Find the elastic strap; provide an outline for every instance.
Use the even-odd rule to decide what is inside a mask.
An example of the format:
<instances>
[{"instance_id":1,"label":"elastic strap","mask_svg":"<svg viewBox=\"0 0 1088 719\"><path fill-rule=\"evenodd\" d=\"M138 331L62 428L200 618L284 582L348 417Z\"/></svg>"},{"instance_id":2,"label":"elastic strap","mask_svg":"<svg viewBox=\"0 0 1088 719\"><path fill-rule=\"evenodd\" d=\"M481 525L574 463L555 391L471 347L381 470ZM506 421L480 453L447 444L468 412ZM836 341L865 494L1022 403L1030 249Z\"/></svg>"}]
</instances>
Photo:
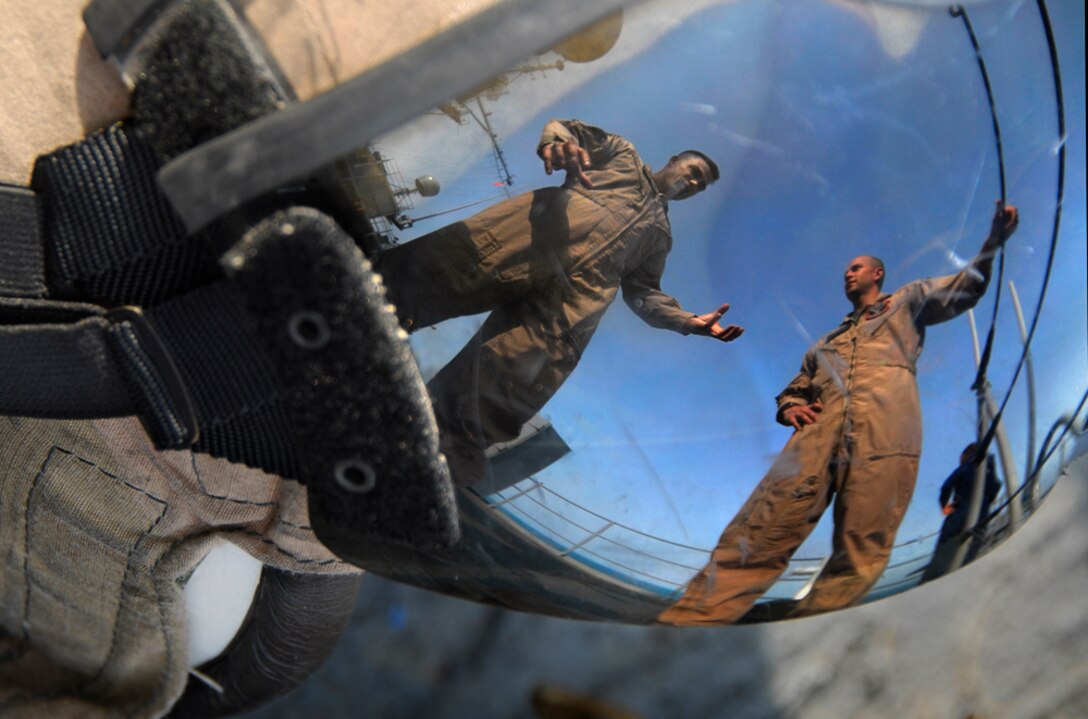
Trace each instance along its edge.
<instances>
[{"instance_id":1,"label":"elastic strap","mask_svg":"<svg viewBox=\"0 0 1088 719\"><path fill-rule=\"evenodd\" d=\"M150 436L159 448L183 448L195 442L199 431L185 385L155 331L136 308L124 308L108 312L98 306L54 301L0 299L0 413L15 416L82 419L140 414Z\"/></svg>"},{"instance_id":2,"label":"elastic strap","mask_svg":"<svg viewBox=\"0 0 1088 719\"><path fill-rule=\"evenodd\" d=\"M46 290L44 270L44 260L39 230L37 198L29 189L0 183L0 296L33 298L45 296Z\"/></svg>"},{"instance_id":3,"label":"elastic strap","mask_svg":"<svg viewBox=\"0 0 1088 719\"><path fill-rule=\"evenodd\" d=\"M16 416L79 419L139 415L158 448L191 448L286 476L298 477L286 414L271 364L251 329L239 299L224 283L191 292L145 313L130 307L107 311L93 305L39 300L0 300L0 413Z\"/></svg>"},{"instance_id":4,"label":"elastic strap","mask_svg":"<svg viewBox=\"0 0 1088 719\"><path fill-rule=\"evenodd\" d=\"M32 300L0 300L0 412L10 415L67 418L110 417L134 414L134 405L110 347L110 324L103 309L90 305Z\"/></svg>"}]
</instances>

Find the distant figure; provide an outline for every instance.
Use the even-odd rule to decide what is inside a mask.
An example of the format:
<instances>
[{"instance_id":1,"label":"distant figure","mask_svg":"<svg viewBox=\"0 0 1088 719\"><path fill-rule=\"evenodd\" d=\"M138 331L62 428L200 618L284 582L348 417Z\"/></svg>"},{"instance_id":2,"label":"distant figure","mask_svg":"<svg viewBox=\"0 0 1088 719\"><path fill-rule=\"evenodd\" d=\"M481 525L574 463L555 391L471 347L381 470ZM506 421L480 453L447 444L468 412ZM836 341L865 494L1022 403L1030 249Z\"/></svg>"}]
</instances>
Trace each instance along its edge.
<instances>
[{"instance_id":1,"label":"distant figure","mask_svg":"<svg viewBox=\"0 0 1088 719\"><path fill-rule=\"evenodd\" d=\"M678 301L661 290L660 283L672 242L667 203L695 196L720 177L716 164L700 151L683 151L655 173L643 163L630 141L575 120L552 120L544 128L537 150L548 174L558 168L568 172L563 186L543 188L500 203L472 217L381 253L376 262L403 323L410 331L460 316L491 312L481 329L429 384L443 447L456 482L463 485L483 479L486 469L485 448L517 437L524 423L548 401L574 369L608 307L621 289L628 305L649 325L685 334L698 334L729 342L744 330L718 324L728 305L701 316L683 309Z\"/></svg>"},{"instance_id":2,"label":"distant figure","mask_svg":"<svg viewBox=\"0 0 1088 719\"><path fill-rule=\"evenodd\" d=\"M884 570L897 532L913 492L921 447L921 415L915 373L927 326L947 321L974 306L987 289L994 254L1015 230L1019 219L1015 207L998 205L990 232L978 255L956 275L912 282L892 294L881 293L885 273L883 261L868 255L851 260L844 273L844 292L854 308L841 325L816 343L805 355L800 372L778 397L778 421L796 430L771 468L722 535L709 563L691 582L683 596L657 618L662 623L686 625L730 623L742 617L788 566L788 561L834 499L833 553L811 590L789 615L798 616L846 607L860 600Z\"/></svg>"},{"instance_id":3,"label":"distant figure","mask_svg":"<svg viewBox=\"0 0 1088 719\"><path fill-rule=\"evenodd\" d=\"M986 455L986 461L982 500L974 527L967 527L968 513L975 487L977 472L981 459L975 456L978 448L978 442L972 442L961 453L960 466L949 475L940 488L939 501L943 512L946 516L939 535L932 559L922 576L923 583L942 576L950 571L952 561L962 542L961 534L966 530L982 530L986 526L991 505L1000 491L1001 485L996 476L995 461L993 455ZM972 537L962 564L967 564L977 556L981 543L977 537Z\"/></svg>"}]
</instances>

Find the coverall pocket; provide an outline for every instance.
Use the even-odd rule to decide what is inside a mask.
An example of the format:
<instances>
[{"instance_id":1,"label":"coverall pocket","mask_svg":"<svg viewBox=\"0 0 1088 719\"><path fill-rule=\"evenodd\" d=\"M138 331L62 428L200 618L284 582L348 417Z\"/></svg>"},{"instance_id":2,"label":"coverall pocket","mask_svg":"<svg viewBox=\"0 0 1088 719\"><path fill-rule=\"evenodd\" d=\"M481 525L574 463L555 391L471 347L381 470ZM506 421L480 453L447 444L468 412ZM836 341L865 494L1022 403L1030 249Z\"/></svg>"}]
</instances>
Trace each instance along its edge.
<instances>
[{"instance_id":1,"label":"coverall pocket","mask_svg":"<svg viewBox=\"0 0 1088 719\"><path fill-rule=\"evenodd\" d=\"M476 242L478 261L477 265L474 269L474 273L487 277L496 282L507 283L513 282L519 279L528 279L530 271L528 257L528 252L512 252L500 241L492 230L488 229L481 233Z\"/></svg>"},{"instance_id":2,"label":"coverall pocket","mask_svg":"<svg viewBox=\"0 0 1088 719\"><path fill-rule=\"evenodd\" d=\"M922 434L920 404L913 375L907 367L889 366L881 369L880 383L873 383L867 397L867 411L855 418L855 429L859 447L865 456L908 454L918 454L921 448Z\"/></svg>"},{"instance_id":3,"label":"coverall pocket","mask_svg":"<svg viewBox=\"0 0 1088 719\"><path fill-rule=\"evenodd\" d=\"M33 641L62 653L65 664L92 678L106 667L117 637L116 623L139 617L157 617L157 596L147 575L140 571L142 545L167 509L165 503L59 448L53 448L27 499L25 518L25 593L23 625ZM132 614L122 618L122 596Z\"/></svg>"}]
</instances>

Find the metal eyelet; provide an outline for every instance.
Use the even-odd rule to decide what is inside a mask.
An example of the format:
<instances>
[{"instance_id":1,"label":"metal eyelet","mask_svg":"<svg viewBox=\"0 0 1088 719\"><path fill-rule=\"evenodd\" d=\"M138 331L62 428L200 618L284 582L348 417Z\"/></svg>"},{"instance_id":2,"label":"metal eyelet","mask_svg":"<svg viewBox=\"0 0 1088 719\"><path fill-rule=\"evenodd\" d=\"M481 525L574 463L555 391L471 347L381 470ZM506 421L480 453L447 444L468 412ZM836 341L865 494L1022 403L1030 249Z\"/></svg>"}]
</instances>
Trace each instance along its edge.
<instances>
[{"instance_id":1,"label":"metal eyelet","mask_svg":"<svg viewBox=\"0 0 1088 719\"><path fill-rule=\"evenodd\" d=\"M301 348L309 350L317 350L323 348L331 338L331 332L325 319L321 314L311 311L298 311L291 315L288 321L288 333L293 343Z\"/></svg>"},{"instance_id":2,"label":"metal eyelet","mask_svg":"<svg viewBox=\"0 0 1088 719\"><path fill-rule=\"evenodd\" d=\"M341 488L349 492L357 494L364 494L370 492L376 486L377 478L376 472L370 463L354 458L339 461L334 468L334 479Z\"/></svg>"}]
</instances>

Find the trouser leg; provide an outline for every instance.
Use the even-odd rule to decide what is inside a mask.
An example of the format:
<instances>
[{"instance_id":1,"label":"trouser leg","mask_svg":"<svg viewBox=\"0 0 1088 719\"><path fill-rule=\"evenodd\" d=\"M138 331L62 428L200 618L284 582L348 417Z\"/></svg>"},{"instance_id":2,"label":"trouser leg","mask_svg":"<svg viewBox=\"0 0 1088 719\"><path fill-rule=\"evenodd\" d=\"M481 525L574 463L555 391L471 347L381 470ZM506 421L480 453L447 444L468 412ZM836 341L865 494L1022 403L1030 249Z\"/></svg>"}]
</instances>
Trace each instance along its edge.
<instances>
[{"instance_id":1,"label":"trouser leg","mask_svg":"<svg viewBox=\"0 0 1088 719\"><path fill-rule=\"evenodd\" d=\"M923 583L936 579L948 573L950 569L952 561L958 548L958 542L952 541L947 542L938 542L935 548L930 561L923 572L921 579Z\"/></svg>"},{"instance_id":2,"label":"trouser leg","mask_svg":"<svg viewBox=\"0 0 1088 719\"><path fill-rule=\"evenodd\" d=\"M887 564L899 526L909 505L915 483L919 457L904 455L866 461L862 460L851 464L835 498L833 541L833 553L811 590L793 614L798 616L848 607L860 601L880 576Z\"/></svg>"},{"instance_id":3,"label":"trouser leg","mask_svg":"<svg viewBox=\"0 0 1088 719\"><path fill-rule=\"evenodd\" d=\"M483 267L469 227L459 221L414 240L383 251L374 261L375 270L381 275L390 300L394 305L402 325L411 331L436 324L451 318L483 313L516 299L528 290L528 281L501 281Z\"/></svg>"},{"instance_id":4,"label":"trouser leg","mask_svg":"<svg viewBox=\"0 0 1088 719\"><path fill-rule=\"evenodd\" d=\"M922 574L921 581L927 582L949 573L952 561L960 545L959 537L963 527L963 513L957 511L945 518L938 537L931 560Z\"/></svg>"},{"instance_id":5,"label":"trouser leg","mask_svg":"<svg viewBox=\"0 0 1088 719\"><path fill-rule=\"evenodd\" d=\"M832 481L829 465L833 437L832 426L824 427L818 422L796 433L722 535L708 563L690 583L681 598L658 617L658 622L682 626L732 623L747 613L756 600L770 588L787 567L790 557L808 536L828 506Z\"/></svg>"},{"instance_id":6,"label":"trouser leg","mask_svg":"<svg viewBox=\"0 0 1088 719\"><path fill-rule=\"evenodd\" d=\"M542 319L552 311L528 300L494 310L472 339L428 384L440 433L442 450L450 462L454 480L461 485L473 483L483 478L485 467L483 451L491 445L516 438L527 421L536 415L572 372L577 362L575 352L566 342L550 336Z\"/></svg>"}]
</instances>

